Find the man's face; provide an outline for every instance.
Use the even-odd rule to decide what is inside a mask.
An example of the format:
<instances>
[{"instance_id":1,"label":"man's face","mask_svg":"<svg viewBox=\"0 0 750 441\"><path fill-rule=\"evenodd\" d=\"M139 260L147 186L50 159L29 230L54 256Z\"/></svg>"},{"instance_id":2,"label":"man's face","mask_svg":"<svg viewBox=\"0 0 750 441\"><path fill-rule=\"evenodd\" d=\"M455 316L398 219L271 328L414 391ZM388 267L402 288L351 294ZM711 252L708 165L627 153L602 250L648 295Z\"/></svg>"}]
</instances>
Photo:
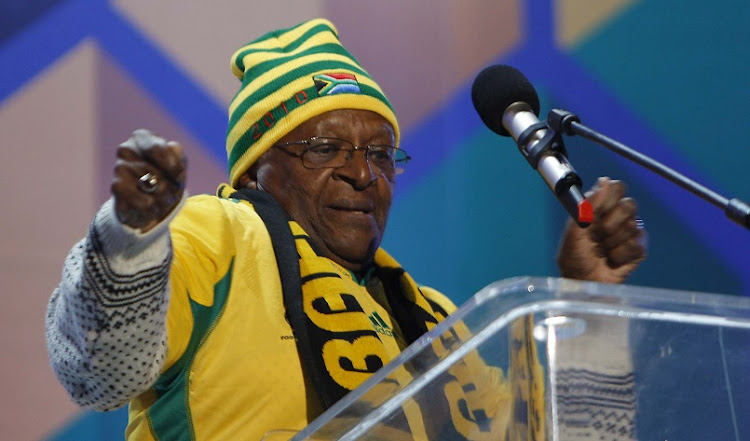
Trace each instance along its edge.
<instances>
[{"instance_id":1,"label":"man's face","mask_svg":"<svg viewBox=\"0 0 750 441\"><path fill-rule=\"evenodd\" d=\"M304 166L301 158L290 155L280 148L272 148L258 160L257 166L239 180L242 186L255 186L271 194L292 219L298 223L309 235L320 253L350 270L359 271L369 264L382 239L392 198L394 183L368 164L363 150L355 151L345 165L339 168L325 168L311 169ZM315 137L333 137L347 140L358 146L373 145L394 145L395 138L392 126L378 114L369 111L347 109L331 111L308 120L281 139L279 143L302 141ZM301 152L304 146L290 146L287 150Z\"/></svg>"}]
</instances>

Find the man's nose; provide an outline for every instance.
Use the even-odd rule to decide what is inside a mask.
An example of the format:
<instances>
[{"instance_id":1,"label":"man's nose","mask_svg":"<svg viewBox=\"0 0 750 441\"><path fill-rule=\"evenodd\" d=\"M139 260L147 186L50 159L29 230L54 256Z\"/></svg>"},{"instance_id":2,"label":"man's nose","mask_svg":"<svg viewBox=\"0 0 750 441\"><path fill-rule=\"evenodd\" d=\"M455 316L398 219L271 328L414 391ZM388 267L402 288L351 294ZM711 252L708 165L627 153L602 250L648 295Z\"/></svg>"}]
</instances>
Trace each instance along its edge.
<instances>
[{"instance_id":1,"label":"man's nose","mask_svg":"<svg viewBox=\"0 0 750 441\"><path fill-rule=\"evenodd\" d=\"M336 169L336 175L342 179L350 182L355 189L364 189L373 183L377 178L367 157L367 147L363 147L355 146L348 156L347 161L343 166Z\"/></svg>"}]
</instances>

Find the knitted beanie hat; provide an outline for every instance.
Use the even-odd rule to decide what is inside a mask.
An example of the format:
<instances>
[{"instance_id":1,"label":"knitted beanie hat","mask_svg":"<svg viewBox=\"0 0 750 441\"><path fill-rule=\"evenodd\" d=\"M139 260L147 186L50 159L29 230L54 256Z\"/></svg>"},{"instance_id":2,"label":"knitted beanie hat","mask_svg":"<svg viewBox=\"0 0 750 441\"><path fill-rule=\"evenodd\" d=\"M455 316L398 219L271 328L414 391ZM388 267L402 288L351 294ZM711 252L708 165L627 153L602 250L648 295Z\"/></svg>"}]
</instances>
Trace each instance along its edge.
<instances>
[{"instance_id":1,"label":"knitted beanie hat","mask_svg":"<svg viewBox=\"0 0 750 441\"><path fill-rule=\"evenodd\" d=\"M369 110L379 114L393 126L397 146L399 139L399 128L393 109L379 86L339 42L336 28L329 20L313 19L291 28L271 32L237 50L232 57L231 66L233 72L243 83L230 105L226 144L230 183L234 186L241 175L263 154L284 136L306 120L331 110L342 109Z\"/></svg>"}]
</instances>

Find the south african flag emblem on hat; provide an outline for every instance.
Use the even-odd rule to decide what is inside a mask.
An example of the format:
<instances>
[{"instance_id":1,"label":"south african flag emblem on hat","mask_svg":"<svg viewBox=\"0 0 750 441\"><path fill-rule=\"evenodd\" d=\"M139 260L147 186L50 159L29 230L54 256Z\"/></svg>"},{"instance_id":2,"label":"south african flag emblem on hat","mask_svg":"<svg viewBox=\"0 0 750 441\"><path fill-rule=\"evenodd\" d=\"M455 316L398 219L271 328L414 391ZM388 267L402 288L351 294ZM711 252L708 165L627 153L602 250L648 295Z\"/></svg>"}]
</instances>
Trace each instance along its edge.
<instances>
[{"instance_id":1,"label":"south african flag emblem on hat","mask_svg":"<svg viewBox=\"0 0 750 441\"><path fill-rule=\"evenodd\" d=\"M319 95L320 96L330 95L344 93L349 93L360 94L361 90L358 81L354 75L345 73L329 73L312 76Z\"/></svg>"}]
</instances>

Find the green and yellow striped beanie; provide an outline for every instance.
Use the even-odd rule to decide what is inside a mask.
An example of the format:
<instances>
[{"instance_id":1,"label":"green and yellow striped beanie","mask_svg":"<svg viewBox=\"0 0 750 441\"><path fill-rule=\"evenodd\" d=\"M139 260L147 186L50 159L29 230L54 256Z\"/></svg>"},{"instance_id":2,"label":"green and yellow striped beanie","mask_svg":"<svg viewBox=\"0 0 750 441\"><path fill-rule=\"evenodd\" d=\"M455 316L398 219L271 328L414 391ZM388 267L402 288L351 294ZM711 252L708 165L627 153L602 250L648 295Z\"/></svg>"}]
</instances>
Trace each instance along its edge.
<instances>
[{"instance_id":1,"label":"green and yellow striped beanie","mask_svg":"<svg viewBox=\"0 0 750 441\"><path fill-rule=\"evenodd\" d=\"M337 30L329 20L314 19L288 29L273 31L242 47L233 54L231 63L232 71L243 83L230 105L227 135L227 146L229 177L232 185L236 185L238 179L257 159L284 136L305 121L320 114L337 109L358 109L376 112L392 124L398 146L399 128L393 109L379 86L339 42Z\"/></svg>"}]
</instances>

